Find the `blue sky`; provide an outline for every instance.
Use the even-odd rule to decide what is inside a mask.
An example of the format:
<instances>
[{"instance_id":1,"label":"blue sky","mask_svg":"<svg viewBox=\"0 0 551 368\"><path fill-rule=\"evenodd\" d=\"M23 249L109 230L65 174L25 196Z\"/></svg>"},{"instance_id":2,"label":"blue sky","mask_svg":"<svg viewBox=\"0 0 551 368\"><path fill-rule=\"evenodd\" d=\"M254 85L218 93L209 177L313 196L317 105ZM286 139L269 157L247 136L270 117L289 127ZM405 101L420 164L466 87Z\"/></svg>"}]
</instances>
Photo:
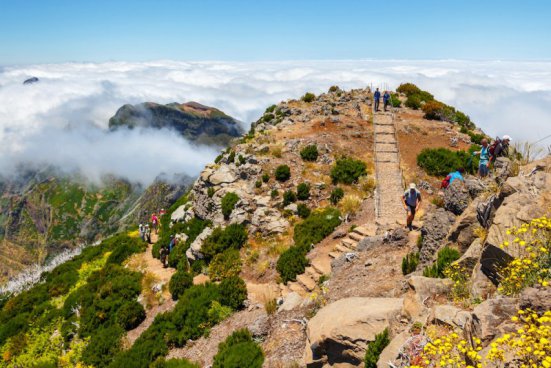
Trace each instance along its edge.
<instances>
[{"instance_id":1,"label":"blue sky","mask_svg":"<svg viewBox=\"0 0 551 368\"><path fill-rule=\"evenodd\" d=\"M0 0L0 65L74 61L89 61L93 62L113 60L139 61L164 59L187 60L238 60L242 61L273 60L387 58L404 59L507 59L512 60L551 59L551 2L530 0L516 1L428 0L358 1L294 0L234 0L230 1L200 0L189 1L101 0L88 1L80 0Z\"/></svg>"}]
</instances>

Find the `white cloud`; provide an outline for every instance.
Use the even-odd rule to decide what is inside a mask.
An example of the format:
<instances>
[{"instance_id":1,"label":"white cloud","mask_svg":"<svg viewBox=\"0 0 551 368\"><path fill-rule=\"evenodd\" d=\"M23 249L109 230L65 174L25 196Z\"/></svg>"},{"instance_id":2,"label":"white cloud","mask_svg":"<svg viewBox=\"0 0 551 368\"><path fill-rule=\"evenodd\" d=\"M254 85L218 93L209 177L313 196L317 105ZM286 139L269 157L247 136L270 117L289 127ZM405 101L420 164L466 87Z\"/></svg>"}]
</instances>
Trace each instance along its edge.
<instances>
[{"instance_id":1,"label":"white cloud","mask_svg":"<svg viewBox=\"0 0 551 368\"><path fill-rule=\"evenodd\" d=\"M147 183L161 171L197 174L203 164L211 160L216 153L211 150L197 150L172 132L146 131L107 133L108 120L122 104L149 101L162 103L196 101L219 108L247 125L258 117L267 105L291 98L295 98L307 91L320 93L335 83L345 89L384 84L392 88L405 81L411 81L432 92L438 98L463 110L490 135L510 134L515 139L532 141L551 133L551 62L443 61L362 60L358 61L244 62L188 62L162 61L138 63L116 62L96 64L72 63L6 67L0 69L0 173L7 174L18 161L48 162L72 168L77 167L94 179L104 173L119 173L131 179ZM40 83L22 86L22 81L31 76L40 77Z\"/></svg>"}]
</instances>

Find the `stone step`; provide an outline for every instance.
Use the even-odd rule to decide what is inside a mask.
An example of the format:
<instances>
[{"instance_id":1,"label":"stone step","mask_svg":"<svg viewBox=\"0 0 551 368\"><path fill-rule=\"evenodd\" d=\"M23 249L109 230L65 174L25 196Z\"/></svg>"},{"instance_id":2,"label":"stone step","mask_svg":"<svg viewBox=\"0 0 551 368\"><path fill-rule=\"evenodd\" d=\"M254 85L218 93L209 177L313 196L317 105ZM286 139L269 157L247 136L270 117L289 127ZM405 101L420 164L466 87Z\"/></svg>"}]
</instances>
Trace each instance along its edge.
<instances>
[{"instance_id":1,"label":"stone step","mask_svg":"<svg viewBox=\"0 0 551 368\"><path fill-rule=\"evenodd\" d=\"M358 242L362 240L365 237L357 233L353 232L352 232L348 234L348 237Z\"/></svg>"},{"instance_id":2,"label":"stone step","mask_svg":"<svg viewBox=\"0 0 551 368\"><path fill-rule=\"evenodd\" d=\"M307 291L300 283L296 282L289 282L287 286L293 292L295 292L301 295L305 295L307 292Z\"/></svg>"},{"instance_id":3,"label":"stone step","mask_svg":"<svg viewBox=\"0 0 551 368\"><path fill-rule=\"evenodd\" d=\"M377 232L377 226L374 224L368 224L360 226L354 228L353 232L357 233L365 237L370 236L375 236Z\"/></svg>"},{"instance_id":4,"label":"stone step","mask_svg":"<svg viewBox=\"0 0 551 368\"><path fill-rule=\"evenodd\" d=\"M329 256L325 256L323 257L318 257L312 260L311 259L310 266L313 268L320 274L322 275L331 273L331 257Z\"/></svg>"},{"instance_id":5,"label":"stone step","mask_svg":"<svg viewBox=\"0 0 551 368\"><path fill-rule=\"evenodd\" d=\"M343 253L336 251L332 251L334 252L330 252L329 255L332 258L337 258Z\"/></svg>"},{"instance_id":6,"label":"stone step","mask_svg":"<svg viewBox=\"0 0 551 368\"><path fill-rule=\"evenodd\" d=\"M291 291L288 286L282 283L280 284L279 285L280 293L283 297L289 294Z\"/></svg>"},{"instance_id":7,"label":"stone step","mask_svg":"<svg viewBox=\"0 0 551 368\"><path fill-rule=\"evenodd\" d=\"M358 242L352 239L348 238L344 238L343 240L342 238L341 244L346 247L350 249L356 249L358 244Z\"/></svg>"},{"instance_id":8,"label":"stone step","mask_svg":"<svg viewBox=\"0 0 551 368\"><path fill-rule=\"evenodd\" d=\"M351 249L341 244L337 244L335 247L335 250L340 252L345 253L352 251Z\"/></svg>"},{"instance_id":9,"label":"stone step","mask_svg":"<svg viewBox=\"0 0 551 368\"><path fill-rule=\"evenodd\" d=\"M305 275L306 274L311 277L311 278L317 282L322 275L316 271L313 267L309 266L310 267L306 267L305 271Z\"/></svg>"},{"instance_id":10,"label":"stone step","mask_svg":"<svg viewBox=\"0 0 551 368\"><path fill-rule=\"evenodd\" d=\"M309 276L305 274L302 274L297 276L297 282L303 286L306 290L310 292L314 290L317 285L317 283Z\"/></svg>"}]
</instances>

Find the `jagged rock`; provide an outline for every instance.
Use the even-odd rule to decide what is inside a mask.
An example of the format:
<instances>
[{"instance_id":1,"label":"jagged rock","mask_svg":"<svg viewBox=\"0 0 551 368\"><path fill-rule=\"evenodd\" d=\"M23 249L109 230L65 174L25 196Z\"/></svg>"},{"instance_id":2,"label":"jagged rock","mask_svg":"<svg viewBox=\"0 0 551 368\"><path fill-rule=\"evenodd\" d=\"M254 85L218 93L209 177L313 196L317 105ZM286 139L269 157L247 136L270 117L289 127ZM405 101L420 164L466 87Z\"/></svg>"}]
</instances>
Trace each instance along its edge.
<instances>
[{"instance_id":1,"label":"jagged rock","mask_svg":"<svg viewBox=\"0 0 551 368\"><path fill-rule=\"evenodd\" d=\"M523 309L529 308L537 312L545 312L551 310L551 287L540 287L536 288L532 287L523 290L520 296L520 307Z\"/></svg>"},{"instance_id":2,"label":"jagged rock","mask_svg":"<svg viewBox=\"0 0 551 368\"><path fill-rule=\"evenodd\" d=\"M488 299L492 295L494 295L497 289L495 285L491 281L484 273L482 270L482 266L479 260L475 265L472 271L471 277L470 288L470 292L473 298L477 298L481 300Z\"/></svg>"},{"instance_id":3,"label":"jagged rock","mask_svg":"<svg viewBox=\"0 0 551 368\"><path fill-rule=\"evenodd\" d=\"M260 231L264 235L277 234L286 231L289 226L288 221L281 216L280 212L274 209L267 207L257 208L253 214L251 220L251 224L254 231Z\"/></svg>"},{"instance_id":4,"label":"jagged rock","mask_svg":"<svg viewBox=\"0 0 551 368\"><path fill-rule=\"evenodd\" d=\"M377 368L388 368L389 366L388 362L394 362L398 355L400 349L411 335L407 332L402 332L394 337L381 353L378 360L377 364Z\"/></svg>"},{"instance_id":5,"label":"jagged rock","mask_svg":"<svg viewBox=\"0 0 551 368\"><path fill-rule=\"evenodd\" d=\"M476 266L481 256L483 248L482 242L480 238L475 238L471 244L466 251L457 262L460 265L465 268L467 272L471 273Z\"/></svg>"},{"instance_id":6,"label":"jagged rock","mask_svg":"<svg viewBox=\"0 0 551 368\"><path fill-rule=\"evenodd\" d=\"M292 293L287 294L278 310L281 311L290 311L298 307L303 303L303 299L299 294L295 292L290 292Z\"/></svg>"},{"instance_id":7,"label":"jagged rock","mask_svg":"<svg viewBox=\"0 0 551 368\"><path fill-rule=\"evenodd\" d=\"M236 182L237 178L233 170L227 165L221 165L220 168L215 171L209 178L208 181L214 185L218 185Z\"/></svg>"},{"instance_id":8,"label":"jagged rock","mask_svg":"<svg viewBox=\"0 0 551 368\"><path fill-rule=\"evenodd\" d=\"M392 243L393 245L398 246L403 246L407 245L408 241L408 235L407 231L403 228L402 227L398 227L391 232L389 238L388 236L387 241Z\"/></svg>"},{"instance_id":9,"label":"jagged rock","mask_svg":"<svg viewBox=\"0 0 551 368\"><path fill-rule=\"evenodd\" d=\"M186 255L189 260L194 260L203 258L203 254L201 253L201 249L203 241L209 236L212 234L213 229L209 227L207 227L201 232L191 244L189 249L186 251Z\"/></svg>"},{"instance_id":10,"label":"jagged rock","mask_svg":"<svg viewBox=\"0 0 551 368\"><path fill-rule=\"evenodd\" d=\"M188 204L184 204L184 205L178 207L171 215L171 221L174 222L186 222L195 217L195 214L192 208L185 208L190 206Z\"/></svg>"},{"instance_id":11,"label":"jagged rock","mask_svg":"<svg viewBox=\"0 0 551 368\"><path fill-rule=\"evenodd\" d=\"M269 152L270 148L267 144L262 144L255 150L258 152L262 154L267 154Z\"/></svg>"},{"instance_id":12,"label":"jagged rock","mask_svg":"<svg viewBox=\"0 0 551 368\"><path fill-rule=\"evenodd\" d=\"M422 243L420 251L420 263L422 267L429 264L435 259L438 250L445 245L444 242L450 228L454 222L455 217L452 213L448 212L442 208L438 208L427 215L425 220L421 229L422 239Z\"/></svg>"},{"instance_id":13,"label":"jagged rock","mask_svg":"<svg viewBox=\"0 0 551 368\"><path fill-rule=\"evenodd\" d=\"M457 217L454 224L451 228L447 240L458 244L461 252L465 252L466 250L472 243L476 237L474 231L477 226L480 226L477 217L477 207L478 203L475 199L461 215Z\"/></svg>"},{"instance_id":14,"label":"jagged rock","mask_svg":"<svg viewBox=\"0 0 551 368\"><path fill-rule=\"evenodd\" d=\"M348 233L347 231L343 230L338 230L333 233L333 239L337 239L345 237Z\"/></svg>"},{"instance_id":15,"label":"jagged rock","mask_svg":"<svg viewBox=\"0 0 551 368\"><path fill-rule=\"evenodd\" d=\"M471 313L451 305L437 305L431 309L431 313L428 320L429 323L445 324L453 328L458 327L462 329L471 324L472 320Z\"/></svg>"},{"instance_id":16,"label":"jagged rock","mask_svg":"<svg viewBox=\"0 0 551 368\"><path fill-rule=\"evenodd\" d=\"M184 233L179 233L175 235L175 239L177 240L179 244L183 244L187 241L188 237L188 235Z\"/></svg>"},{"instance_id":17,"label":"jagged rock","mask_svg":"<svg viewBox=\"0 0 551 368\"><path fill-rule=\"evenodd\" d=\"M475 198L477 197L483 192L487 189L487 185L480 179L472 176L465 178L465 186L467 189L471 198Z\"/></svg>"},{"instance_id":18,"label":"jagged rock","mask_svg":"<svg viewBox=\"0 0 551 368\"><path fill-rule=\"evenodd\" d=\"M476 207L477 215L477 219L480 225L485 228L488 228L498 207L500 206L502 201L496 195L492 195L484 201L481 200L477 201L477 209Z\"/></svg>"},{"instance_id":19,"label":"jagged rock","mask_svg":"<svg viewBox=\"0 0 551 368\"><path fill-rule=\"evenodd\" d=\"M490 342L499 332L498 326L506 321L509 321L510 317L516 314L518 307L518 299L503 297L502 298L488 299L475 307L472 313L474 334L480 338L484 342Z\"/></svg>"},{"instance_id":20,"label":"jagged rock","mask_svg":"<svg viewBox=\"0 0 551 368\"><path fill-rule=\"evenodd\" d=\"M257 196L253 198L253 202L255 202L257 207L268 207L270 203L271 199L269 196Z\"/></svg>"},{"instance_id":21,"label":"jagged rock","mask_svg":"<svg viewBox=\"0 0 551 368\"><path fill-rule=\"evenodd\" d=\"M262 314L264 315L259 316L252 324L248 326L248 328L254 338L262 339L266 337L268 334L270 326L268 317L266 314Z\"/></svg>"},{"instance_id":22,"label":"jagged rock","mask_svg":"<svg viewBox=\"0 0 551 368\"><path fill-rule=\"evenodd\" d=\"M499 157L495 160L494 165L496 181L499 183L502 183L506 181L509 176L510 178L512 171L512 165L510 159L509 159L505 157Z\"/></svg>"},{"instance_id":23,"label":"jagged rock","mask_svg":"<svg viewBox=\"0 0 551 368\"><path fill-rule=\"evenodd\" d=\"M399 314L402 306L403 300L399 298L369 298L353 297L339 300L324 307L307 323L307 341L304 355L306 367L320 367L324 365L343 364L360 365L363 361L367 344L375 339L375 335L383 331Z\"/></svg>"},{"instance_id":24,"label":"jagged rock","mask_svg":"<svg viewBox=\"0 0 551 368\"><path fill-rule=\"evenodd\" d=\"M379 235L380 236L369 236L364 238L359 242L357 247L356 250L361 251L366 251L378 245L383 243L384 237Z\"/></svg>"},{"instance_id":25,"label":"jagged rock","mask_svg":"<svg viewBox=\"0 0 551 368\"><path fill-rule=\"evenodd\" d=\"M421 317L428 315L429 311L426 303L431 301L437 297L448 294L453 283L450 279L440 279L424 277L422 276L412 275L407 279L409 289L404 299L402 314L411 320L415 320Z\"/></svg>"},{"instance_id":26,"label":"jagged rock","mask_svg":"<svg viewBox=\"0 0 551 368\"><path fill-rule=\"evenodd\" d=\"M284 208L284 210L291 211L293 213L297 213L298 209L298 205L296 203L292 203L288 205Z\"/></svg>"},{"instance_id":27,"label":"jagged rock","mask_svg":"<svg viewBox=\"0 0 551 368\"><path fill-rule=\"evenodd\" d=\"M456 215L460 215L468 206L470 197L467 189L460 180L456 180L445 189L444 195L444 208L449 211Z\"/></svg>"}]
</instances>

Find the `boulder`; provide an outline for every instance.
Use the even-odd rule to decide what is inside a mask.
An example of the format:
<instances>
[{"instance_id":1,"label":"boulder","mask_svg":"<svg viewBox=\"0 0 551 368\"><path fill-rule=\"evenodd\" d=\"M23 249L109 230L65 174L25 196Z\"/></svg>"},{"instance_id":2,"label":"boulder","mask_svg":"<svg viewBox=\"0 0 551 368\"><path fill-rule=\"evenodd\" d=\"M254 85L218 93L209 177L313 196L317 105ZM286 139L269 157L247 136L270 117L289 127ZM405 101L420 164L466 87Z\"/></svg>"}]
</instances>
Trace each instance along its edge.
<instances>
[{"instance_id":1,"label":"boulder","mask_svg":"<svg viewBox=\"0 0 551 368\"><path fill-rule=\"evenodd\" d=\"M524 309L529 308L537 312L543 313L551 310L551 287L531 287L525 289L521 292L520 299L520 308Z\"/></svg>"},{"instance_id":2,"label":"boulder","mask_svg":"<svg viewBox=\"0 0 551 368\"><path fill-rule=\"evenodd\" d=\"M377 364L377 368L389 368L389 362L394 362L396 359L401 348L410 336L410 335L407 331L401 333L394 337L381 353L378 360Z\"/></svg>"},{"instance_id":3,"label":"boulder","mask_svg":"<svg viewBox=\"0 0 551 368\"><path fill-rule=\"evenodd\" d=\"M303 298L296 292L292 292L288 294L284 298L283 302L278 309L280 311L289 311L293 310L298 307L303 303Z\"/></svg>"},{"instance_id":4,"label":"boulder","mask_svg":"<svg viewBox=\"0 0 551 368\"><path fill-rule=\"evenodd\" d=\"M339 300L324 307L307 323L307 341L304 355L306 367L321 367L325 365L334 366L343 366L347 365L357 366L363 363L367 344L375 339L375 335L383 331L399 314L402 306L403 300L399 298L371 298L353 297Z\"/></svg>"},{"instance_id":5,"label":"boulder","mask_svg":"<svg viewBox=\"0 0 551 368\"><path fill-rule=\"evenodd\" d=\"M433 324L444 324L454 328L460 327L458 328L464 329L471 324L472 320L472 316L469 312L456 307L451 305L437 305L432 308L428 321Z\"/></svg>"},{"instance_id":6,"label":"boulder","mask_svg":"<svg viewBox=\"0 0 551 368\"><path fill-rule=\"evenodd\" d=\"M476 237L474 230L480 225L477 219L477 201L473 201L467 208L455 221L449 232L447 240L457 244L461 253L465 252L475 239Z\"/></svg>"},{"instance_id":7,"label":"boulder","mask_svg":"<svg viewBox=\"0 0 551 368\"><path fill-rule=\"evenodd\" d=\"M195 216L194 212L192 208L188 208L186 207L190 207L188 203L178 207L171 215L171 221L174 222L186 222L195 217Z\"/></svg>"},{"instance_id":8,"label":"boulder","mask_svg":"<svg viewBox=\"0 0 551 368\"><path fill-rule=\"evenodd\" d=\"M463 183L459 180L454 180L452 184L449 185L444 192L444 208L449 211L456 215L460 215L467 207L469 203L470 197L469 192Z\"/></svg>"},{"instance_id":9,"label":"boulder","mask_svg":"<svg viewBox=\"0 0 551 368\"><path fill-rule=\"evenodd\" d=\"M465 178L465 186L471 198L473 198L473 199L477 197L483 192L487 189L487 185L485 182L478 178L473 176L468 176L470 177Z\"/></svg>"},{"instance_id":10,"label":"boulder","mask_svg":"<svg viewBox=\"0 0 551 368\"><path fill-rule=\"evenodd\" d=\"M420 252L420 261L421 267L431 264L435 258L438 250L445 245L445 240L450 228L454 222L455 217L452 213L448 212L442 208L438 208L428 214L425 219L421 229L422 241Z\"/></svg>"},{"instance_id":11,"label":"boulder","mask_svg":"<svg viewBox=\"0 0 551 368\"><path fill-rule=\"evenodd\" d=\"M403 315L411 320L415 320L422 319L428 315L429 311L427 302L431 303L435 299L440 296L447 296L453 283L450 279L440 279L424 277L422 276L412 275L407 279L409 289L404 299L402 314Z\"/></svg>"},{"instance_id":12,"label":"boulder","mask_svg":"<svg viewBox=\"0 0 551 368\"><path fill-rule=\"evenodd\" d=\"M255 210L251 218L251 226L252 224L251 232L260 232L264 235L267 235L283 233L285 231L289 228L289 224L287 220L282 217L280 212L276 210L269 207L260 207Z\"/></svg>"},{"instance_id":13,"label":"boulder","mask_svg":"<svg viewBox=\"0 0 551 368\"><path fill-rule=\"evenodd\" d=\"M264 315L259 316L252 324L248 326L248 328L254 338L261 339L265 338L268 334L270 326L268 317L266 314L262 314Z\"/></svg>"},{"instance_id":14,"label":"boulder","mask_svg":"<svg viewBox=\"0 0 551 368\"><path fill-rule=\"evenodd\" d=\"M497 289L496 285L486 276L482 270L482 266L479 260L475 265L473 269L471 274L470 285L470 292L472 297L482 300L488 299L490 296L494 295Z\"/></svg>"},{"instance_id":15,"label":"boulder","mask_svg":"<svg viewBox=\"0 0 551 368\"><path fill-rule=\"evenodd\" d=\"M185 252L188 259L193 261L197 259L202 259L203 255L201 251L202 244L205 239L213 233L213 228L207 227L201 232L191 244L189 249Z\"/></svg>"},{"instance_id":16,"label":"boulder","mask_svg":"<svg viewBox=\"0 0 551 368\"><path fill-rule=\"evenodd\" d=\"M235 173L229 165L222 165L209 177L208 181L214 185L218 185L232 183L236 181L237 177Z\"/></svg>"},{"instance_id":17,"label":"boulder","mask_svg":"<svg viewBox=\"0 0 551 368\"><path fill-rule=\"evenodd\" d=\"M377 235L379 236L367 236L360 240L356 248L357 251L366 251L378 245L383 243L385 237L381 235Z\"/></svg>"},{"instance_id":18,"label":"boulder","mask_svg":"<svg viewBox=\"0 0 551 368\"><path fill-rule=\"evenodd\" d=\"M495 160L494 164L495 174L496 181L500 184L506 181L508 177L510 177L512 173L512 165L511 160L505 157L499 157Z\"/></svg>"},{"instance_id":19,"label":"boulder","mask_svg":"<svg viewBox=\"0 0 551 368\"><path fill-rule=\"evenodd\" d=\"M483 246L480 238L475 238L471 244L457 262L460 265L466 269L470 273L473 271L479 260L481 256L483 250Z\"/></svg>"},{"instance_id":20,"label":"boulder","mask_svg":"<svg viewBox=\"0 0 551 368\"><path fill-rule=\"evenodd\" d=\"M475 307L472 314L473 333L483 341L483 345L489 343L499 332L498 326L505 322L509 322L511 316L515 316L518 309L518 299L514 298L502 297L501 298L491 299L485 301Z\"/></svg>"}]
</instances>

